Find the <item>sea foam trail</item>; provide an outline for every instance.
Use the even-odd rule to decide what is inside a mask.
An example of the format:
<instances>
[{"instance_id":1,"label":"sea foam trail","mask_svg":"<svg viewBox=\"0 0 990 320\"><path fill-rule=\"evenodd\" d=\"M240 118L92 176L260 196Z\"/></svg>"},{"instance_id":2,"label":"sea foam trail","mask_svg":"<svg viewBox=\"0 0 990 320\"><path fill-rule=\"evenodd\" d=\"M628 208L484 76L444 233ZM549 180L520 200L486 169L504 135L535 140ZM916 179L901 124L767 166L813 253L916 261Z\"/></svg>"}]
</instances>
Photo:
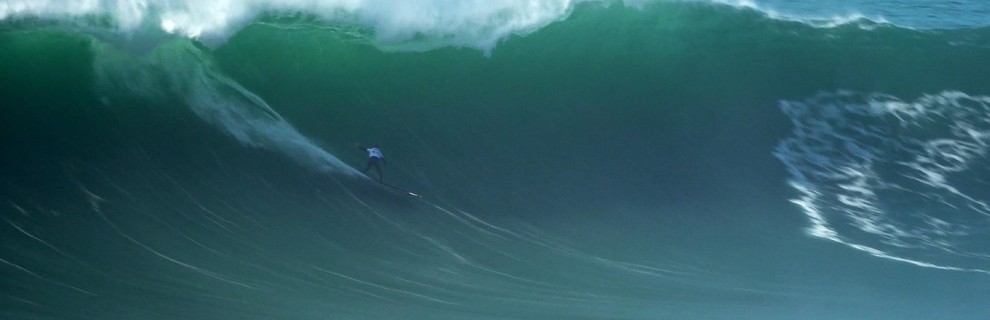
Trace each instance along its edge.
<instances>
[{"instance_id":1,"label":"sea foam trail","mask_svg":"<svg viewBox=\"0 0 990 320\"><path fill-rule=\"evenodd\" d=\"M259 97L220 72L210 58L190 41L183 39L175 39L160 44L150 53L144 56L137 56L94 41L94 64L97 86L104 96L122 92L153 100L162 100L169 96L179 96L197 116L246 145L281 152L302 165L318 171L358 175L356 170L321 148L297 130Z\"/></svg>"}]
</instances>

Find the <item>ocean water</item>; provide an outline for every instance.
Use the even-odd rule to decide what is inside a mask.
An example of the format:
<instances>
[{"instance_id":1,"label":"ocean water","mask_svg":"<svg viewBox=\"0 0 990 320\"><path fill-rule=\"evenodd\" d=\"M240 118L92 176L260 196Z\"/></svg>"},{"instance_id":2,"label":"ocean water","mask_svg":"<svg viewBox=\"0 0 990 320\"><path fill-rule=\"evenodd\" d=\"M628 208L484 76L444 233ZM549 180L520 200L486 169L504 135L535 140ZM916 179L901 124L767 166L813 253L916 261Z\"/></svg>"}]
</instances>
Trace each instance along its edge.
<instances>
[{"instance_id":1,"label":"ocean water","mask_svg":"<svg viewBox=\"0 0 990 320\"><path fill-rule=\"evenodd\" d=\"M511 1L380 0L114 1L0 0L0 319L987 319L990 307L990 5L983 1ZM360 173L366 155L355 143L380 144L387 159L383 180L420 198L382 187Z\"/></svg>"}]
</instances>

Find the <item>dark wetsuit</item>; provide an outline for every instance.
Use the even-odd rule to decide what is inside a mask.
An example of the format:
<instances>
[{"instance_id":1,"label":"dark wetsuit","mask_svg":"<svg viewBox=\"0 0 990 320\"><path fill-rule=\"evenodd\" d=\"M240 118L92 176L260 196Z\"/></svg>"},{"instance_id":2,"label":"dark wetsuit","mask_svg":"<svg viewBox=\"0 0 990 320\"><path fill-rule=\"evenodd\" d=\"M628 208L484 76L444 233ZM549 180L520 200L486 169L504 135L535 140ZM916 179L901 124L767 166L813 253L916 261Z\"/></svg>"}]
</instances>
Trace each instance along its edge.
<instances>
[{"instance_id":1,"label":"dark wetsuit","mask_svg":"<svg viewBox=\"0 0 990 320\"><path fill-rule=\"evenodd\" d=\"M360 171L365 174L373 167L375 168L378 174L380 183L383 179L383 175L382 172L381 165L385 163L383 154L380 149L376 147L368 148L359 145L358 148L367 151L369 156L367 164L365 168Z\"/></svg>"}]
</instances>

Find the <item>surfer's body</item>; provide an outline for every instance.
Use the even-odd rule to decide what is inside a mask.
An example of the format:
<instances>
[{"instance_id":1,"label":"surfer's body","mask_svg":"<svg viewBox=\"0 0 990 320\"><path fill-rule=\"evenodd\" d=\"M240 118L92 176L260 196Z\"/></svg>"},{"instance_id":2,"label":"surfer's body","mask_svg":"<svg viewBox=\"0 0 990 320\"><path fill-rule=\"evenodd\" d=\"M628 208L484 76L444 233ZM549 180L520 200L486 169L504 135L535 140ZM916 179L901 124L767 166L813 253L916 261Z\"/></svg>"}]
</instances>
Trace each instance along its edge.
<instances>
[{"instance_id":1,"label":"surfer's body","mask_svg":"<svg viewBox=\"0 0 990 320\"><path fill-rule=\"evenodd\" d=\"M383 154L381 150L377 145L367 148L358 143L356 147L365 151L368 152L368 161L364 169L360 171L365 174L372 168L375 168L378 174L378 181L383 183L383 175L381 166L385 164L385 159Z\"/></svg>"}]
</instances>

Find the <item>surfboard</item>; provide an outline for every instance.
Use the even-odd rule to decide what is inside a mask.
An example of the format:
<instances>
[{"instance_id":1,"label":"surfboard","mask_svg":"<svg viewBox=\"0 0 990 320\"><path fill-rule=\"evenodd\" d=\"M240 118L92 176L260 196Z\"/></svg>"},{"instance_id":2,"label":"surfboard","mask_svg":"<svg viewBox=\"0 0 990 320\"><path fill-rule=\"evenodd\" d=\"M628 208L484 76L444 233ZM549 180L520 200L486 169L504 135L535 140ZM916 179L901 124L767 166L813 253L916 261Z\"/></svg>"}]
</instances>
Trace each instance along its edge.
<instances>
[{"instance_id":1,"label":"surfboard","mask_svg":"<svg viewBox=\"0 0 990 320\"><path fill-rule=\"evenodd\" d=\"M375 183L384 188L388 190L396 192L402 194L418 198L421 197L420 195L391 185L387 184L383 182L375 181Z\"/></svg>"}]
</instances>

